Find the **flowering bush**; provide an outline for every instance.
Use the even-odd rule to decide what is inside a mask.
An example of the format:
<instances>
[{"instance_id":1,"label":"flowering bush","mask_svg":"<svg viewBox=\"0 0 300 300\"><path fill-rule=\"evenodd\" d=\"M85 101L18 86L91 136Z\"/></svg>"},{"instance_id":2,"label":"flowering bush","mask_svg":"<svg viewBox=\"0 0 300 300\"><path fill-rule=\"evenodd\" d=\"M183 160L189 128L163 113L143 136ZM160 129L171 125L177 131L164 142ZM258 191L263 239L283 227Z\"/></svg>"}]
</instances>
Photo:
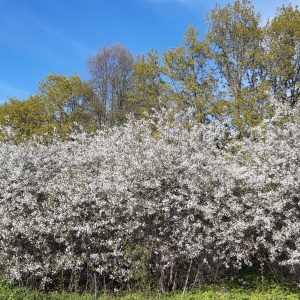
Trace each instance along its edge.
<instances>
[{"instance_id":1,"label":"flowering bush","mask_svg":"<svg viewBox=\"0 0 300 300\"><path fill-rule=\"evenodd\" d=\"M56 139L46 144L34 139L18 143L5 135L0 142L0 267L2 279L12 282L20 282L25 285L47 287L58 283L72 290L82 286L98 288L114 287L127 282L156 279L162 291L178 288L185 289L198 285L205 280L215 280L227 268L259 263L268 265L274 270L281 266L288 266L295 281L300 259L299 213L300 185L300 138L299 105L292 109L282 105L277 107L274 117L252 130L249 138L237 141L224 124L203 125L195 122L187 116L180 115L170 118L167 110L147 120L136 120L131 117L125 125L106 129L93 134L75 133L67 140Z\"/></svg>"}]
</instances>

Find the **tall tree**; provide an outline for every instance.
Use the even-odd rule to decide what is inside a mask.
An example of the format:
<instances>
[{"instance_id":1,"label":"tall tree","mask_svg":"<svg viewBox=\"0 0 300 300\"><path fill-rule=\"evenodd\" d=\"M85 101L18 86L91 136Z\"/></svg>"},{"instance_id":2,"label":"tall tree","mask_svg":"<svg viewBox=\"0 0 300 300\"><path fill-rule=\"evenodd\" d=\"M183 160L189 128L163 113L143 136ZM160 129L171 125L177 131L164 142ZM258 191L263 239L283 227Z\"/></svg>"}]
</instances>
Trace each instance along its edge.
<instances>
[{"instance_id":1,"label":"tall tree","mask_svg":"<svg viewBox=\"0 0 300 300\"><path fill-rule=\"evenodd\" d=\"M230 117L237 130L243 134L250 127L258 124L268 111L266 99L264 82L265 72L262 66L263 49L262 45L263 39L262 29L259 26L260 18L260 14L255 12L251 1L247 0L237 0L233 4L229 4L222 9L218 3L213 11L207 17L208 32L206 38L210 44L213 52L213 62L217 67L222 81L222 88L226 95L226 98L231 101L229 112Z\"/></svg>"},{"instance_id":2,"label":"tall tree","mask_svg":"<svg viewBox=\"0 0 300 300\"><path fill-rule=\"evenodd\" d=\"M90 130L97 128L96 120L93 116L91 109L92 104L96 96L89 82L86 82L81 79L79 75L75 74L68 78L69 84L71 88L71 93L67 102L68 113L72 115L72 119L82 126L86 129Z\"/></svg>"},{"instance_id":3,"label":"tall tree","mask_svg":"<svg viewBox=\"0 0 300 300\"><path fill-rule=\"evenodd\" d=\"M145 56L139 56L134 63L132 69L131 89L129 93L129 100L128 100L130 109L136 117L143 117L145 112L150 113L152 108L159 109L160 105L164 102L164 97L167 84L162 78L163 77L162 68L160 64L158 54L156 51L152 50Z\"/></svg>"},{"instance_id":4,"label":"tall tree","mask_svg":"<svg viewBox=\"0 0 300 300\"><path fill-rule=\"evenodd\" d=\"M190 25L183 38L183 45L173 48L163 53L164 73L169 81L173 91L173 98L179 110L180 109L191 107L195 108L195 116L197 120L203 122L207 121L210 113L211 104L214 100L214 86L215 82L212 73L212 69L209 64L210 54L208 44L199 40L198 30L194 28Z\"/></svg>"},{"instance_id":5,"label":"tall tree","mask_svg":"<svg viewBox=\"0 0 300 300\"><path fill-rule=\"evenodd\" d=\"M272 93L278 101L289 102L293 105L299 100L300 94L300 13L297 6L295 7L289 6L283 6L277 10L276 16L272 19L268 21L265 27L265 38L267 50L266 63L266 67L268 71L268 81Z\"/></svg>"},{"instance_id":6,"label":"tall tree","mask_svg":"<svg viewBox=\"0 0 300 300\"><path fill-rule=\"evenodd\" d=\"M87 83L83 82L77 74L75 74L69 77L62 75L51 74L47 76L46 80L41 82L39 85L37 96L38 95L43 106L47 114L47 118L49 121L49 125L55 126L59 133L65 133L69 131L69 127L74 125L74 121L87 129L94 125L93 120L88 114L87 109L92 101L94 96L91 86Z\"/></svg>"},{"instance_id":7,"label":"tall tree","mask_svg":"<svg viewBox=\"0 0 300 300\"><path fill-rule=\"evenodd\" d=\"M127 112L126 110L128 91L130 89L132 66L134 60L133 56L129 51L129 50L119 45L114 45L110 47L105 46L98 50L96 54L88 58L87 62L87 66L90 77L90 81L97 96L97 101L93 102L94 113L97 118L97 122L101 125L108 124L112 125L123 121Z\"/></svg>"},{"instance_id":8,"label":"tall tree","mask_svg":"<svg viewBox=\"0 0 300 300\"><path fill-rule=\"evenodd\" d=\"M14 129L17 135L16 138L19 140L35 135L44 134L48 129L47 125L48 121L46 112L38 96L31 96L27 99L22 101L12 98L7 102L0 106L0 125L10 127Z\"/></svg>"}]
</instances>

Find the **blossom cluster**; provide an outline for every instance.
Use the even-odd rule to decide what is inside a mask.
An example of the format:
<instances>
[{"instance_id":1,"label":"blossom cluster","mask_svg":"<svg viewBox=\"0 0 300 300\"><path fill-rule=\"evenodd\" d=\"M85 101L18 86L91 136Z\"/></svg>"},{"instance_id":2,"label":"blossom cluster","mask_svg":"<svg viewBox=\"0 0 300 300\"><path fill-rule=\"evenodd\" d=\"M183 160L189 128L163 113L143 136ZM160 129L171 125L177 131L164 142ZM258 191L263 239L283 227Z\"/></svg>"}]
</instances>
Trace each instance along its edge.
<instances>
[{"instance_id":1,"label":"blossom cluster","mask_svg":"<svg viewBox=\"0 0 300 300\"><path fill-rule=\"evenodd\" d=\"M33 286L50 286L58 281L72 289L80 285L104 287L153 278L163 291L178 288L184 289L196 286L219 275L226 269L256 264L267 264L275 273L277 268L285 266L296 281L300 263L300 167L300 138L299 105L292 108L279 104L273 116L249 132L249 137L240 140L236 139L227 124L215 123L208 125L198 123L186 115L170 115L169 111L160 112L148 119L136 120L131 117L125 125L104 129L92 134L82 132L74 133L67 139L54 138L51 142L44 143L37 139L18 143L11 138L3 138L0 142L0 269L1 279Z\"/></svg>"}]
</instances>

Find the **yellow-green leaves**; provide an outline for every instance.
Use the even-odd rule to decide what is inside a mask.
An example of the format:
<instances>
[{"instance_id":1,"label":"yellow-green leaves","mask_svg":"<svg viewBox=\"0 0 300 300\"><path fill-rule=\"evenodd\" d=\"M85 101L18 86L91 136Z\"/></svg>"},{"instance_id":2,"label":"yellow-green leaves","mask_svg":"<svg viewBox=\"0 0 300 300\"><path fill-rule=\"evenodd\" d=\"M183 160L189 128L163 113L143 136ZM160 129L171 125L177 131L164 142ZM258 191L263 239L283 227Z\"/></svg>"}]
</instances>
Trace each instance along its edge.
<instances>
[{"instance_id":1,"label":"yellow-green leaves","mask_svg":"<svg viewBox=\"0 0 300 300\"><path fill-rule=\"evenodd\" d=\"M94 94L90 85L82 81L79 76L75 74L69 77L62 75L51 74L39 84L37 95L31 96L27 99L22 101L15 99L10 99L10 101L0 106L0 125L10 127L14 129L16 133L16 138L20 140L31 137L33 135L42 135L48 132L55 130L57 134L62 136L70 132L71 128L79 126L83 127L86 131L96 129L96 125L94 120L89 113L91 103L94 98Z\"/></svg>"},{"instance_id":2,"label":"yellow-green leaves","mask_svg":"<svg viewBox=\"0 0 300 300\"><path fill-rule=\"evenodd\" d=\"M157 52L152 50L145 56L139 56L134 63L132 68L131 89L128 94L129 95L128 102L129 111L133 112L136 117L141 117L145 116L145 113L151 113L153 108L158 109L160 105L160 101L163 102L164 97L166 88L166 84L162 78L162 68L160 65L158 54Z\"/></svg>"},{"instance_id":3,"label":"yellow-green leaves","mask_svg":"<svg viewBox=\"0 0 300 300\"><path fill-rule=\"evenodd\" d=\"M163 57L164 66L163 68L164 74L167 78L172 88L172 98L175 105L179 110L190 107L194 108L194 113L196 121L205 122L211 113L211 104L214 98L214 87L215 79L212 75L212 69L209 63L210 53L208 43L199 41L198 31L190 25L183 38L184 45L169 49L168 51L164 52Z\"/></svg>"},{"instance_id":4,"label":"yellow-green leaves","mask_svg":"<svg viewBox=\"0 0 300 300\"><path fill-rule=\"evenodd\" d=\"M0 125L7 126L13 128L16 132L17 136L16 137L18 140L32 136L34 134L44 134L47 130L47 115L45 110L38 96L30 96L29 99L22 101L15 99L10 99L10 101L0 106Z\"/></svg>"},{"instance_id":5,"label":"yellow-green leaves","mask_svg":"<svg viewBox=\"0 0 300 300\"><path fill-rule=\"evenodd\" d=\"M207 17L207 24L209 28L206 38L212 49L213 61L217 68L223 91L224 99L231 102L227 113L238 131L242 134L248 128L259 123L265 111L265 101L266 97L263 84L265 75L264 67L262 67L263 45L263 30L259 27L260 15L254 11L254 8L250 1L246 0L241 1L237 0L233 4L229 4L222 9L218 4Z\"/></svg>"},{"instance_id":6,"label":"yellow-green leaves","mask_svg":"<svg viewBox=\"0 0 300 300\"><path fill-rule=\"evenodd\" d=\"M300 93L299 85L300 77L299 69L300 65L300 13L297 6L295 7L289 6L283 6L277 10L277 14L273 19L268 21L265 27L265 40L267 49L266 58L266 67L268 71L268 82L273 93L278 100L290 102L293 106L299 99Z\"/></svg>"},{"instance_id":7,"label":"yellow-green leaves","mask_svg":"<svg viewBox=\"0 0 300 300\"><path fill-rule=\"evenodd\" d=\"M87 111L94 96L92 89L89 84L83 82L78 75L69 76L50 74L46 79L39 84L38 95L47 115L47 120L48 124L55 127L58 133L63 134L69 132L71 127L74 127L74 121L88 130L92 127L95 126L92 118L89 117Z\"/></svg>"}]
</instances>

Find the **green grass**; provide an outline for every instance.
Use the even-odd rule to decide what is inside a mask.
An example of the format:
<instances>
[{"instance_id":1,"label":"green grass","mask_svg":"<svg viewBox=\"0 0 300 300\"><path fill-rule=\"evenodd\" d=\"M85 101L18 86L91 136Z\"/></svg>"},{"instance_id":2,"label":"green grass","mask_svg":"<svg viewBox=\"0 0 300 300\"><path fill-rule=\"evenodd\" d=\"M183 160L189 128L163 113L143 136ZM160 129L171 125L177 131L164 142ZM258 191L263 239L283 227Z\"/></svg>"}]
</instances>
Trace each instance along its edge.
<instances>
[{"instance_id":1,"label":"green grass","mask_svg":"<svg viewBox=\"0 0 300 300\"><path fill-rule=\"evenodd\" d=\"M232 299L241 300L260 300L295 300L300 299L300 291L298 291L274 285L262 291L260 288L255 289L251 288L231 287L229 285L219 286L205 286L198 290L194 290L193 292L187 292L184 296L179 292L174 292L163 294L157 292L139 293L134 293L121 296L116 294L104 295L99 295L95 298L94 296L89 294L67 293L43 293L36 291L32 291L25 288L14 288L6 284L0 282L0 300L96 300L94 299L101 300L197 300L203 299L226 300Z\"/></svg>"}]
</instances>

